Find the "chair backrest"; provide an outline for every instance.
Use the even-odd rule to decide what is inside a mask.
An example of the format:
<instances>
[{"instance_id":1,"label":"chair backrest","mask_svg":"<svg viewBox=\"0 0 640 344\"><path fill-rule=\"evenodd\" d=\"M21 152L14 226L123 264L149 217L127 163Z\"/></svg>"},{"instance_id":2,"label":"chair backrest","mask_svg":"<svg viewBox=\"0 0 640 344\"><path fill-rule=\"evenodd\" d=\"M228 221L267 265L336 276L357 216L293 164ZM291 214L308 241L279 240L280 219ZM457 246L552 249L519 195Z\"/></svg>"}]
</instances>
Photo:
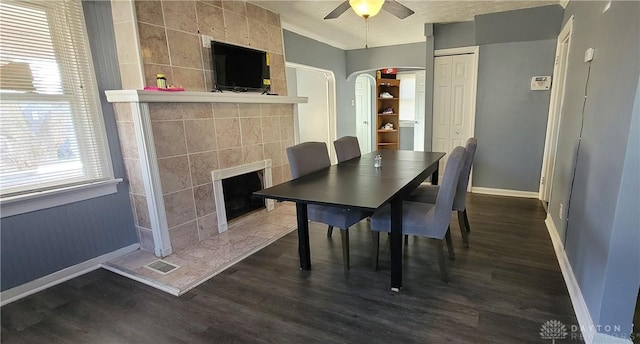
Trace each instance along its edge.
<instances>
[{"instance_id":1,"label":"chair backrest","mask_svg":"<svg viewBox=\"0 0 640 344\"><path fill-rule=\"evenodd\" d=\"M331 164L328 153L326 143L322 142L305 142L286 149L291 172L292 178L295 179L300 177L330 166Z\"/></svg>"},{"instance_id":2,"label":"chair backrest","mask_svg":"<svg viewBox=\"0 0 640 344\"><path fill-rule=\"evenodd\" d=\"M361 153L357 137L351 136L344 136L335 141L334 140L334 145L337 157L338 163L352 159L361 156Z\"/></svg>"},{"instance_id":3,"label":"chair backrest","mask_svg":"<svg viewBox=\"0 0 640 344\"><path fill-rule=\"evenodd\" d=\"M467 140L465 149L466 150L460 176L458 181L456 193L452 209L458 211L462 211L466 209L466 203L467 189L471 170L477 146L477 139L472 137Z\"/></svg>"},{"instance_id":4,"label":"chair backrest","mask_svg":"<svg viewBox=\"0 0 640 344\"><path fill-rule=\"evenodd\" d=\"M456 189L464 161L465 147L457 146L450 154L448 158L441 184L439 185L439 189L435 205L435 230L441 231L443 236L446 232L447 228L450 221L453 202L456 194Z\"/></svg>"}]
</instances>

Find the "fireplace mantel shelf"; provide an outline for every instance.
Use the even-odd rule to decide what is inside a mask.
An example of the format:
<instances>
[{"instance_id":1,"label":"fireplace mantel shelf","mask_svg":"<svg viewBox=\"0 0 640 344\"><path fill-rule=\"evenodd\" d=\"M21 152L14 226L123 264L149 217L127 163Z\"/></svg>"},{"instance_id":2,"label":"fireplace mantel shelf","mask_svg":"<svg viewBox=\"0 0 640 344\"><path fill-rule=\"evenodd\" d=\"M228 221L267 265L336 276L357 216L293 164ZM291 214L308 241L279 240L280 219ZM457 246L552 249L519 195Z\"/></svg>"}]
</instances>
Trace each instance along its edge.
<instances>
[{"instance_id":1,"label":"fireplace mantel shelf","mask_svg":"<svg viewBox=\"0 0 640 344\"><path fill-rule=\"evenodd\" d=\"M115 103L127 102L150 103L160 103L164 102L179 103L243 103L266 104L287 104L308 103L308 97L279 96L228 92L223 93L203 92L169 92L138 90L109 90L105 92L108 102Z\"/></svg>"}]
</instances>

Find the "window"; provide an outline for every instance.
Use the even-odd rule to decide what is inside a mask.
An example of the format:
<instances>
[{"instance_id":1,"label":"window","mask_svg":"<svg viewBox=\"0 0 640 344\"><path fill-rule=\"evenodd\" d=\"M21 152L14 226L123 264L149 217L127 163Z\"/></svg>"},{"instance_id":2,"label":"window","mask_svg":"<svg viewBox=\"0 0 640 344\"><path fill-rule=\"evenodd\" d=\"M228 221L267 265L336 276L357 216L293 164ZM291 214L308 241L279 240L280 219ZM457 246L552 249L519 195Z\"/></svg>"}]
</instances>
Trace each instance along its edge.
<instances>
[{"instance_id":1,"label":"window","mask_svg":"<svg viewBox=\"0 0 640 344\"><path fill-rule=\"evenodd\" d=\"M0 194L3 204L8 200L66 189L71 189L113 180L113 174L96 84L90 56L80 0L31 1L3 0L0 4Z\"/></svg>"},{"instance_id":2,"label":"window","mask_svg":"<svg viewBox=\"0 0 640 344\"><path fill-rule=\"evenodd\" d=\"M416 73L400 73L396 76L400 81L400 110L399 112L401 121L415 121L416 103Z\"/></svg>"}]
</instances>

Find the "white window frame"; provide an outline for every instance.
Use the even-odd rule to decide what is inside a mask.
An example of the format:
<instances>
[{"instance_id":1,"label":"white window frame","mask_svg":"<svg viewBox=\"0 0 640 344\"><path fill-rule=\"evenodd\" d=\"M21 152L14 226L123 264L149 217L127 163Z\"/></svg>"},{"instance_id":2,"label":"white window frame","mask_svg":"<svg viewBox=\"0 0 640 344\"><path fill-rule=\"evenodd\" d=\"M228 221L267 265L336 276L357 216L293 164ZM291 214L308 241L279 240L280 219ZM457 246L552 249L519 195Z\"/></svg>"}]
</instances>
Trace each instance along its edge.
<instances>
[{"instance_id":1,"label":"white window frame","mask_svg":"<svg viewBox=\"0 0 640 344\"><path fill-rule=\"evenodd\" d=\"M117 184L122 182L122 178L114 178L113 166L101 106L90 47L81 0L72 0L78 2L80 7L79 15L83 26L83 36L85 51L93 85L94 94L89 96L96 97L96 116L101 125L93 130L102 130L104 141L99 143L106 154L103 168L106 178L70 185L66 185L42 189L36 189L31 192L0 198L0 218L12 216L68 204L117 193ZM2 99L11 99L11 94L3 94ZM57 32L52 32L52 37L59 36ZM55 24L49 27L54 30ZM57 44L54 38L53 45ZM64 66L60 69L64 71Z\"/></svg>"}]
</instances>

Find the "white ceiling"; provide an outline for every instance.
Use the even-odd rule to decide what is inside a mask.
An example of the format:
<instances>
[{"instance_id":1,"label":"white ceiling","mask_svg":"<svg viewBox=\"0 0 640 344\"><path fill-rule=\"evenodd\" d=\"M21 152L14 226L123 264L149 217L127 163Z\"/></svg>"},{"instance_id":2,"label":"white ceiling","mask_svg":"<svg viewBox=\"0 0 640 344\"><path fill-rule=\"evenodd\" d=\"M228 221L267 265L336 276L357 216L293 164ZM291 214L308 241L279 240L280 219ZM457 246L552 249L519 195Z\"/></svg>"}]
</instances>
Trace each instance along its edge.
<instances>
[{"instance_id":1,"label":"white ceiling","mask_svg":"<svg viewBox=\"0 0 640 344\"><path fill-rule=\"evenodd\" d=\"M369 19L368 42L368 47L384 46L425 41L424 23L445 23L467 21L472 21L475 15L542 6L560 3L560 0L508 1L494 0L472 1L468 0L460 1L400 0L399 2L417 12L402 20L383 10L377 15ZM280 14L283 28L346 50L364 48L366 27L364 19L358 16L350 9L336 19L326 20L322 19L343 1L321 0L277 1L263 0L253 0L252 3Z\"/></svg>"}]
</instances>

